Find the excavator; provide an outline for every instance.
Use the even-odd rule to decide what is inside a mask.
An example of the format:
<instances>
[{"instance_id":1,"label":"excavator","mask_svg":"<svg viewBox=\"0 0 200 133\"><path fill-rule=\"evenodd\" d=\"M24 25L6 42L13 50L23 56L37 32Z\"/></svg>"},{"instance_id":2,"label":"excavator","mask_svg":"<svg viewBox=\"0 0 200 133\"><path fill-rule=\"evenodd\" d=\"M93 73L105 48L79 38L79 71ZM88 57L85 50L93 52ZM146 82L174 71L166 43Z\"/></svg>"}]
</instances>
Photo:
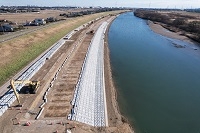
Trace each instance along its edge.
<instances>
[{"instance_id":1,"label":"excavator","mask_svg":"<svg viewBox=\"0 0 200 133\"><path fill-rule=\"evenodd\" d=\"M21 84L26 85L24 84L29 84L29 89L35 94L37 90L38 86L39 88L40 82L41 81L37 81L23 80L15 80L15 82L12 78L10 81L11 88L13 89L13 90L15 94L19 105L18 106L18 107L22 107L22 106L20 102L19 96L15 87L15 84Z\"/></svg>"}]
</instances>

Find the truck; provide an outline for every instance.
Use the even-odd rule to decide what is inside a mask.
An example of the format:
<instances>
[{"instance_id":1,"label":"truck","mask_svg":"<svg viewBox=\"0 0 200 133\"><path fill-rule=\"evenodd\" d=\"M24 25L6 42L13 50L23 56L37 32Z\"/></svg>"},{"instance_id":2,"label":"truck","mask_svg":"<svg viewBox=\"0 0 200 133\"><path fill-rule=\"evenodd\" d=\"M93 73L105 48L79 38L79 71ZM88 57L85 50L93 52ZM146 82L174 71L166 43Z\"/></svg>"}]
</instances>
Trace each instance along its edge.
<instances>
[{"instance_id":1,"label":"truck","mask_svg":"<svg viewBox=\"0 0 200 133\"><path fill-rule=\"evenodd\" d=\"M38 18L34 20L30 23L30 25L35 26L45 25L46 23L47 22L43 19Z\"/></svg>"},{"instance_id":2,"label":"truck","mask_svg":"<svg viewBox=\"0 0 200 133\"><path fill-rule=\"evenodd\" d=\"M11 25L7 24L1 24L0 27L0 32L13 32L14 30L14 29Z\"/></svg>"}]
</instances>

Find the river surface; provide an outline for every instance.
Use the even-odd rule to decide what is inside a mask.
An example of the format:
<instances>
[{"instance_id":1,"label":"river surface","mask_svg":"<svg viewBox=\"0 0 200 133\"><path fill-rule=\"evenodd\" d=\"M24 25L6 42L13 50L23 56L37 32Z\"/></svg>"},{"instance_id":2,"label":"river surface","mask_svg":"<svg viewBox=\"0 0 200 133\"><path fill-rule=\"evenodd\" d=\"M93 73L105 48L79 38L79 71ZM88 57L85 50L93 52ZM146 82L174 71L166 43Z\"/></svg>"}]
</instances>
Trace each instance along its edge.
<instances>
[{"instance_id":1,"label":"river surface","mask_svg":"<svg viewBox=\"0 0 200 133\"><path fill-rule=\"evenodd\" d=\"M113 71L113 76L117 86L118 96L118 100L121 112L128 118L132 125L136 130L137 133L200 133L200 48L196 45L173 39L167 38L155 33L150 29L145 20L135 17L132 12L129 12L121 15L114 20L109 30L108 36L110 52L111 63ZM178 48L173 45L176 44L184 46L186 48Z\"/></svg>"}]
</instances>

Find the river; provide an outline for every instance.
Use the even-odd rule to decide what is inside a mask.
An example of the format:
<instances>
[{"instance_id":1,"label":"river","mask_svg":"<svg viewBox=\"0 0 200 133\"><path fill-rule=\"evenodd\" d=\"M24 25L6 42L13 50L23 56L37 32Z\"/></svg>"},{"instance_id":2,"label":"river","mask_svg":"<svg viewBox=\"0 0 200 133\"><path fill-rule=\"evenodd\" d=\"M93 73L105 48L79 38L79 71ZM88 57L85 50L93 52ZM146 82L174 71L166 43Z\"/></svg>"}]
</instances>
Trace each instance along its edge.
<instances>
[{"instance_id":1,"label":"river","mask_svg":"<svg viewBox=\"0 0 200 133\"><path fill-rule=\"evenodd\" d=\"M145 20L135 17L132 12L131 12L120 15L116 18L111 25L108 34L111 63L113 71L113 76L116 83L118 94L118 101L122 114L127 117L136 131L136 133L200 133L200 51L199 53L200 48L196 45L165 37L155 33L150 29ZM174 43L184 46L186 48L178 48L174 46Z\"/></svg>"}]
</instances>

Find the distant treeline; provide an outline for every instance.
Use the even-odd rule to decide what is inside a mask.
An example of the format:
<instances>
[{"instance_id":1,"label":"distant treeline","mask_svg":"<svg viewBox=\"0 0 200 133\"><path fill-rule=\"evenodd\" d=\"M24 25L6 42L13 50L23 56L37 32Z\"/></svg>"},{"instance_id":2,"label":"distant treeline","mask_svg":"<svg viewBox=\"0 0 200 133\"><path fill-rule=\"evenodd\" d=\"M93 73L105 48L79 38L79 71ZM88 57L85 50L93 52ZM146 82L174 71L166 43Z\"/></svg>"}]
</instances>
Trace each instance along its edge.
<instances>
[{"instance_id":1,"label":"distant treeline","mask_svg":"<svg viewBox=\"0 0 200 133\"><path fill-rule=\"evenodd\" d=\"M171 31L175 32L182 31L182 34L196 41L200 42L200 22L195 16L189 15L185 15L178 13L174 12L164 13L153 10L149 10L137 9L136 11L135 9L134 15L141 18L153 21L154 22L160 22L161 25Z\"/></svg>"},{"instance_id":2,"label":"distant treeline","mask_svg":"<svg viewBox=\"0 0 200 133\"><path fill-rule=\"evenodd\" d=\"M120 8L97 8L92 10L88 10L76 12L63 13L59 15L61 16L68 17L76 17L86 15L97 13L110 11L123 10Z\"/></svg>"},{"instance_id":3,"label":"distant treeline","mask_svg":"<svg viewBox=\"0 0 200 133\"><path fill-rule=\"evenodd\" d=\"M193 12L200 13L200 8L190 9L183 9L169 8L140 8L140 10L143 9L141 10L146 10L159 11L182 11Z\"/></svg>"},{"instance_id":4,"label":"distant treeline","mask_svg":"<svg viewBox=\"0 0 200 133\"><path fill-rule=\"evenodd\" d=\"M196 9L185 9L185 11L189 12L193 12L200 13L200 8Z\"/></svg>"},{"instance_id":5,"label":"distant treeline","mask_svg":"<svg viewBox=\"0 0 200 133\"><path fill-rule=\"evenodd\" d=\"M83 9L94 10L96 12L108 11L117 10L130 9L128 8L112 8L104 7L106 8L98 7L89 7L85 8L70 6L63 6L47 7L31 6L0 6L0 13L19 13L34 12L40 12L40 10L64 10L75 9L73 10L80 9L80 10Z\"/></svg>"}]
</instances>

